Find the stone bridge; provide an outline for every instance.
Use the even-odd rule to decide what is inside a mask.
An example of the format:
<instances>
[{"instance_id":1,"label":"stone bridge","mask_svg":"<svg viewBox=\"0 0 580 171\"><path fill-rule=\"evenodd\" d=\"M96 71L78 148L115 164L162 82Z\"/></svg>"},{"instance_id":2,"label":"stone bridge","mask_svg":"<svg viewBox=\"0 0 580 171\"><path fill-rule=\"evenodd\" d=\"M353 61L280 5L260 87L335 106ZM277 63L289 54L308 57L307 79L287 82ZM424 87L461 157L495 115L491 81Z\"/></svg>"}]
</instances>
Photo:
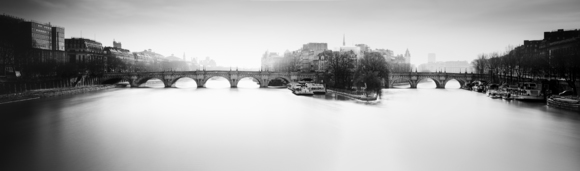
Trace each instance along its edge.
<instances>
[{"instance_id":1,"label":"stone bridge","mask_svg":"<svg viewBox=\"0 0 580 171\"><path fill-rule=\"evenodd\" d=\"M196 81L198 87L204 87L206 82L213 77L222 77L228 80L232 88L235 88L240 80L244 78L253 78L259 82L260 87L267 87L270 82L275 79L281 79L288 82L298 81L304 79L311 79L316 82L322 81L322 73L310 73L288 72L277 72L255 71L173 71L171 72L141 72L119 73L106 73L104 76L103 83L116 83L122 81L127 81L133 87L137 87L151 79L158 79L162 81L166 87L175 87L176 81L182 78L190 78Z\"/></svg>"},{"instance_id":2,"label":"stone bridge","mask_svg":"<svg viewBox=\"0 0 580 171\"><path fill-rule=\"evenodd\" d=\"M170 72L141 72L119 73L106 73L103 79L103 83L115 83L123 81L127 81L133 87L137 87L152 79L158 79L162 81L166 87L175 87L176 81L182 78L190 78L196 81L198 87L205 87L205 83L212 77L222 77L228 80L231 86L235 88L240 80L244 78L252 78L258 81L260 87L267 87L272 80L281 79L287 82L295 82L304 79L311 79L315 82L321 82L325 73L311 73L289 72L277 72L255 71L172 71ZM462 87L469 82L480 80L488 80L488 76L479 74L467 73L455 73L433 72L408 72L406 73L390 73L385 84L385 88L393 88L394 83L409 83L412 88L416 88L418 83L424 79L430 79L434 81L437 88L445 88L446 83L451 80L457 80Z\"/></svg>"},{"instance_id":3,"label":"stone bridge","mask_svg":"<svg viewBox=\"0 0 580 171\"><path fill-rule=\"evenodd\" d=\"M451 80L457 80L462 88L464 85L473 81L486 81L490 79L488 75L468 73L455 73L433 72L408 72L406 73L390 73L387 80L388 80L387 88L393 88L394 83L409 83L411 86L411 88L417 88L417 84L422 80L426 79L430 79L434 81L437 88L445 88L446 83Z\"/></svg>"}]
</instances>

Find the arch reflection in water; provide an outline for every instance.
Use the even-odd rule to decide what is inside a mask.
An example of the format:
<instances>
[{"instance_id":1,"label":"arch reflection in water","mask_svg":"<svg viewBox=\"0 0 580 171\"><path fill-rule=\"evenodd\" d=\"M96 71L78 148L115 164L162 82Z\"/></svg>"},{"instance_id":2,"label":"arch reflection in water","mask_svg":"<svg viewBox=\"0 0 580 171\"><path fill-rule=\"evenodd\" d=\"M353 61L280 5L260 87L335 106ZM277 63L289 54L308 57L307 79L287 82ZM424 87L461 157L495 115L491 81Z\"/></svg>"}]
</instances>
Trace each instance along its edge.
<instances>
[{"instance_id":1,"label":"arch reflection in water","mask_svg":"<svg viewBox=\"0 0 580 171\"><path fill-rule=\"evenodd\" d=\"M417 83L417 88L436 88L437 86L434 80L430 78L425 78L421 80L420 80L418 84Z\"/></svg>"},{"instance_id":2,"label":"arch reflection in water","mask_svg":"<svg viewBox=\"0 0 580 171\"><path fill-rule=\"evenodd\" d=\"M175 82L175 87L180 88L197 88L197 83L192 79L188 77L184 77L179 79Z\"/></svg>"},{"instance_id":3,"label":"arch reflection in water","mask_svg":"<svg viewBox=\"0 0 580 171\"><path fill-rule=\"evenodd\" d=\"M162 80L155 78L153 78L146 81L146 82L140 85L139 86L139 87L156 88L164 88L165 86Z\"/></svg>"},{"instance_id":4,"label":"arch reflection in water","mask_svg":"<svg viewBox=\"0 0 580 171\"><path fill-rule=\"evenodd\" d=\"M240 79L237 84L237 87L240 88L260 88L259 81L251 77L246 77L241 79Z\"/></svg>"},{"instance_id":5,"label":"arch reflection in water","mask_svg":"<svg viewBox=\"0 0 580 171\"><path fill-rule=\"evenodd\" d=\"M446 89L453 88L461 88L461 86L459 82L459 81L456 80L456 79L452 79L448 81L447 82L445 86Z\"/></svg>"},{"instance_id":6,"label":"arch reflection in water","mask_svg":"<svg viewBox=\"0 0 580 171\"><path fill-rule=\"evenodd\" d=\"M229 88L231 87L230 83L226 78L218 76L215 76L208 79L205 84L205 88Z\"/></svg>"},{"instance_id":7,"label":"arch reflection in water","mask_svg":"<svg viewBox=\"0 0 580 171\"><path fill-rule=\"evenodd\" d=\"M417 88L437 88L437 85L433 79L429 78L425 78L421 80L420 80L418 84L417 83ZM445 83L445 89L461 88L461 86L460 82L455 79L451 79ZM411 88L411 85L408 83L398 83L394 85L394 88L403 88L403 89L407 88Z\"/></svg>"},{"instance_id":8,"label":"arch reflection in water","mask_svg":"<svg viewBox=\"0 0 580 171\"><path fill-rule=\"evenodd\" d=\"M279 88L284 87L284 89L289 82L290 84L290 80L288 78L280 77L276 77L278 78L274 78L269 81L268 84L269 87Z\"/></svg>"}]
</instances>

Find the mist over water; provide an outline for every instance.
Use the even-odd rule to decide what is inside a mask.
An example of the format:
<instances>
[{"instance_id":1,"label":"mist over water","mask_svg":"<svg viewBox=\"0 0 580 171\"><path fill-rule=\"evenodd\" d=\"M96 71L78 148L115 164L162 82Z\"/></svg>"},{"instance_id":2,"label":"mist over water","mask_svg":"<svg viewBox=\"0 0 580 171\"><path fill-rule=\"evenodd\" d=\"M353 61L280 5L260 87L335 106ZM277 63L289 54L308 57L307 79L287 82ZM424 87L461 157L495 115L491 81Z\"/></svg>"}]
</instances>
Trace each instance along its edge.
<instances>
[{"instance_id":1,"label":"mist over water","mask_svg":"<svg viewBox=\"0 0 580 171\"><path fill-rule=\"evenodd\" d=\"M224 170L330 170L389 170L412 171L437 170L475 170L578 171L580 167L580 121L578 113L549 108L542 103L530 103L492 99L483 94L453 88L453 82L448 83L445 89L435 89L435 84L431 82L420 83L417 89L400 88L383 90L383 98L379 103L371 104L345 99L332 94L309 96L296 96L284 88L261 88L250 80L241 80L237 88L232 89L226 80L217 79L208 81L205 88L198 88L193 80L182 79L177 84L177 88L122 88L78 95L50 98L0 105L2 130L0 145L5 164L0 165L0 170L100 170Z\"/></svg>"}]
</instances>

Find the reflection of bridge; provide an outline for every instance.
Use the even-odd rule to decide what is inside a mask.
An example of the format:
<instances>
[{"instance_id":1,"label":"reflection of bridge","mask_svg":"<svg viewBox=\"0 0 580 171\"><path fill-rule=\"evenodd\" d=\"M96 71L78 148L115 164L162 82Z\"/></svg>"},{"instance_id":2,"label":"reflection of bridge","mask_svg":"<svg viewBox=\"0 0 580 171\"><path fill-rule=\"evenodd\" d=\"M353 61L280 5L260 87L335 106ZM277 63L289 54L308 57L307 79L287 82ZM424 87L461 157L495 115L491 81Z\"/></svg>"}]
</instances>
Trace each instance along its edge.
<instances>
[{"instance_id":1,"label":"reflection of bridge","mask_svg":"<svg viewBox=\"0 0 580 171\"><path fill-rule=\"evenodd\" d=\"M310 73L288 72L271 72L249 71L179 71L175 72L144 72L122 73L107 73L104 77L104 83L114 83L122 81L128 81L132 87L137 87L151 79L158 79L162 81L166 87L175 87L176 81L182 78L190 78L196 81L198 87L204 87L206 82L213 77L222 77L228 80L231 86L232 87L236 87L240 79L247 78L252 78L258 81L261 87L267 87L270 82L275 79L281 79L287 82L294 81L298 81L304 79L311 79L316 82L321 82L323 77L323 73ZM478 74L458 73L436 73L414 72L409 72L407 73L391 73L385 81L389 83L385 85L388 88L392 88L394 83L409 83L412 88L416 88L418 82L424 79L432 79L438 88L445 88L445 84L450 80L456 79L460 84L462 86L472 81L479 80L487 80L487 77Z\"/></svg>"},{"instance_id":2,"label":"reflection of bridge","mask_svg":"<svg viewBox=\"0 0 580 171\"><path fill-rule=\"evenodd\" d=\"M317 82L322 79L322 73L309 73L287 72L270 72L248 71L178 71L176 72L145 72L123 73L107 73L104 77L105 83L115 83L121 81L126 81L130 83L132 87L137 87L151 79L158 79L162 81L166 87L175 87L176 81L182 78L190 78L196 81L198 87L204 87L206 82L213 77L222 77L228 80L231 86L232 87L236 87L240 79L247 78L252 78L258 81L261 87L267 87L270 82L275 79L281 79L287 82L300 80L309 78Z\"/></svg>"},{"instance_id":3,"label":"reflection of bridge","mask_svg":"<svg viewBox=\"0 0 580 171\"><path fill-rule=\"evenodd\" d=\"M436 85L436 88L445 88L446 83L451 80L457 80L460 84L461 88L467 83L474 81L481 80L489 80L487 75L476 74L462 73L451 73L429 72L409 72L407 73L390 73L388 80L388 88L392 88L394 83L409 83L411 86L411 88L416 88L419 82L424 79L430 79L434 81Z\"/></svg>"}]
</instances>

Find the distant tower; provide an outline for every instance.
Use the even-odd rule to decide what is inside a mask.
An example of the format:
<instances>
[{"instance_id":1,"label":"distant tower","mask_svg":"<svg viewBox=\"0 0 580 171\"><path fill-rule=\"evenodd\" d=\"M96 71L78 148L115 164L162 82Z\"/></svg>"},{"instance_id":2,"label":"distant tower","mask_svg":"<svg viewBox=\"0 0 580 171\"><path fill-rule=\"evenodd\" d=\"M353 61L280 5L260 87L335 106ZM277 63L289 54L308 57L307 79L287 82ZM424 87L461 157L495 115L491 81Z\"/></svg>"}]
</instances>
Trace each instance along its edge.
<instances>
[{"instance_id":1,"label":"distant tower","mask_svg":"<svg viewBox=\"0 0 580 171\"><path fill-rule=\"evenodd\" d=\"M113 46L116 48L122 48L121 42L116 42L114 39L113 44Z\"/></svg>"},{"instance_id":2,"label":"distant tower","mask_svg":"<svg viewBox=\"0 0 580 171\"><path fill-rule=\"evenodd\" d=\"M343 46L345 46L345 35L343 33Z\"/></svg>"},{"instance_id":3,"label":"distant tower","mask_svg":"<svg viewBox=\"0 0 580 171\"><path fill-rule=\"evenodd\" d=\"M184 51L183 57L183 61L186 61L186 58L185 53Z\"/></svg>"},{"instance_id":4,"label":"distant tower","mask_svg":"<svg viewBox=\"0 0 580 171\"><path fill-rule=\"evenodd\" d=\"M404 56L405 62L406 63L410 63L410 60L411 56L408 49L407 49Z\"/></svg>"}]
</instances>

